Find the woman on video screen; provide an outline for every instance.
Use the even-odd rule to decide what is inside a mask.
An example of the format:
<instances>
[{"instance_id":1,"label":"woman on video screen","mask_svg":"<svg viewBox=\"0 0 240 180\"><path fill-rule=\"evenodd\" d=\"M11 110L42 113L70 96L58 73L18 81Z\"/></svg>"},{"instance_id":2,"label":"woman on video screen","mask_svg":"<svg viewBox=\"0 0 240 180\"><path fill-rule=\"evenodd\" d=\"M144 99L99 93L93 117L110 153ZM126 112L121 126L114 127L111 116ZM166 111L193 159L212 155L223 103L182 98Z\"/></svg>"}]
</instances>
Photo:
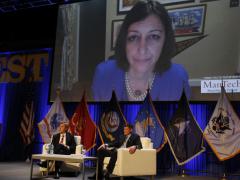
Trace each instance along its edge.
<instances>
[{"instance_id":1,"label":"woman on video screen","mask_svg":"<svg viewBox=\"0 0 240 180\"><path fill-rule=\"evenodd\" d=\"M126 16L122 25L116 42L115 55L111 58L99 64L96 69L92 85L92 91L94 100L99 101L107 101L111 98L112 90L115 90L118 100L125 101L142 101L146 96L148 87L149 88L152 99L156 101L175 101L180 99L183 89L189 99L190 95L190 89L188 81L188 75L182 65L172 63L170 59L174 56L175 50L175 40L170 18L163 5L155 1L147 0L149 1L138 1Z\"/></svg>"}]
</instances>

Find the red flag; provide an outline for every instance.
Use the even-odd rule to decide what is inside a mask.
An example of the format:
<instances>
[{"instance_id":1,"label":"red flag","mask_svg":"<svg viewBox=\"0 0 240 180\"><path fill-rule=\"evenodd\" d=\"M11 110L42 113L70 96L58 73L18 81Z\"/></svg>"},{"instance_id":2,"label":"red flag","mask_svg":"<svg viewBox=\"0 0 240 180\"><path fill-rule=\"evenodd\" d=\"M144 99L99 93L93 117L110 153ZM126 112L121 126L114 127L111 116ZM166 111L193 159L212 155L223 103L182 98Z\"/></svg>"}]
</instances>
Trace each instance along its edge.
<instances>
[{"instance_id":1,"label":"red flag","mask_svg":"<svg viewBox=\"0 0 240 180\"><path fill-rule=\"evenodd\" d=\"M77 107L69 123L69 130L71 134L81 136L81 141L85 149L88 151L96 145L95 143L96 139L96 126L92 119L91 118L88 109L87 103L85 98L85 94L84 94L81 101Z\"/></svg>"}]
</instances>

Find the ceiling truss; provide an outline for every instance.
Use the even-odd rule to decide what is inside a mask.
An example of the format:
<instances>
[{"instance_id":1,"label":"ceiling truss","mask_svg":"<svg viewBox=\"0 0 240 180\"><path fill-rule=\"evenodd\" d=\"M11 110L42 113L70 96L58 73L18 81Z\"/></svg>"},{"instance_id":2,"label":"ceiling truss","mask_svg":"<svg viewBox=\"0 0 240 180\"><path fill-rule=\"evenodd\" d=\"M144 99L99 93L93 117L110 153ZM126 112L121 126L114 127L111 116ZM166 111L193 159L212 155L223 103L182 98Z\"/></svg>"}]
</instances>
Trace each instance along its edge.
<instances>
[{"instance_id":1,"label":"ceiling truss","mask_svg":"<svg viewBox=\"0 0 240 180\"><path fill-rule=\"evenodd\" d=\"M65 4L69 3L78 2L82 0L0 0L0 13L12 12L15 11L25 9L34 8L44 6L54 5L59 4Z\"/></svg>"}]
</instances>

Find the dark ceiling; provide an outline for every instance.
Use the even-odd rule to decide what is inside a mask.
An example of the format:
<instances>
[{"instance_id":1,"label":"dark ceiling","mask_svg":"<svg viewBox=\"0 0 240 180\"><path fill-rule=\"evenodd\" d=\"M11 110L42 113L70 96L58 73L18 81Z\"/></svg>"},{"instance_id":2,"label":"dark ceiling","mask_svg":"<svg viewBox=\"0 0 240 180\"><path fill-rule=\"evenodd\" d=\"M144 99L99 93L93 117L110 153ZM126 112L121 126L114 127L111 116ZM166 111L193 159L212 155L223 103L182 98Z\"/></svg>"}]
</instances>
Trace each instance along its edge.
<instances>
[{"instance_id":1,"label":"dark ceiling","mask_svg":"<svg viewBox=\"0 0 240 180\"><path fill-rule=\"evenodd\" d=\"M14 11L26 9L39 7L52 5L63 4L77 2L82 1L80 0L0 0L0 13L12 12Z\"/></svg>"},{"instance_id":2,"label":"dark ceiling","mask_svg":"<svg viewBox=\"0 0 240 180\"><path fill-rule=\"evenodd\" d=\"M88 1L86 0L0 0L0 20L1 24L0 33L0 52L5 51L10 51L26 49L30 49L50 47L54 48L56 31L57 19L58 5L83 1Z\"/></svg>"}]
</instances>

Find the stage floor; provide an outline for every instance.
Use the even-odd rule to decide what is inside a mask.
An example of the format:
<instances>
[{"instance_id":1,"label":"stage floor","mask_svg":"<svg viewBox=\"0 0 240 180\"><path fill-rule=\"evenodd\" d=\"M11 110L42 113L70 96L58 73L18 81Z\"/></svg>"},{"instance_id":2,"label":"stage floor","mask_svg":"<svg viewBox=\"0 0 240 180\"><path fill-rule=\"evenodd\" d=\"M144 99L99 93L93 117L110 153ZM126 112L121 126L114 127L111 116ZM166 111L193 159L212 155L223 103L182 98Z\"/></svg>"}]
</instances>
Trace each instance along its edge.
<instances>
[{"instance_id":1,"label":"stage floor","mask_svg":"<svg viewBox=\"0 0 240 180\"><path fill-rule=\"evenodd\" d=\"M25 180L29 179L30 175L30 162L0 162L0 180ZM182 177L174 175L170 175L168 176L157 176L153 179L160 180L193 180L191 179L198 180L218 180L219 178L218 177L214 177L200 176L202 177L196 176L192 176ZM35 163L33 166L33 179L51 179L54 177L50 175L49 176L48 178L42 178L40 172L39 173L39 168ZM81 173L77 176L72 176L68 177L64 176L59 179L63 180L77 180L81 179ZM85 177L86 180L88 176L90 176L94 173L94 169L88 169L87 167ZM141 180L150 179L146 177L139 177L137 178L125 178L128 179L136 179ZM231 180L239 180L239 177L232 177L228 179ZM111 178L114 180L120 179L118 178Z\"/></svg>"}]
</instances>

